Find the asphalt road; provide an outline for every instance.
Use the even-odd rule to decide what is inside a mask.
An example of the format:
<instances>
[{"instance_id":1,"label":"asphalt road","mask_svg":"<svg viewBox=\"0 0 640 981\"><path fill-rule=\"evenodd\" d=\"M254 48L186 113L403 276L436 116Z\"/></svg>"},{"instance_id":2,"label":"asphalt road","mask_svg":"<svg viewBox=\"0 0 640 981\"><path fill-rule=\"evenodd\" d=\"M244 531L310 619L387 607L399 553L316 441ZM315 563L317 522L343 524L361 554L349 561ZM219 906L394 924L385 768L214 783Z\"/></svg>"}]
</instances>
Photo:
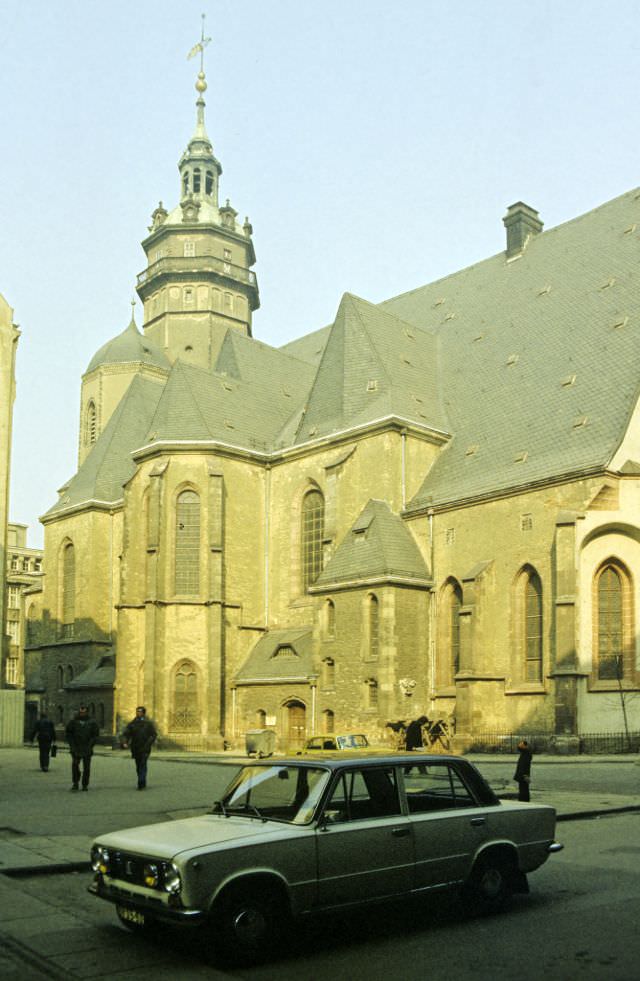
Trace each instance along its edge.
<instances>
[{"instance_id":1,"label":"asphalt road","mask_svg":"<svg viewBox=\"0 0 640 981\"><path fill-rule=\"evenodd\" d=\"M299 926L281 954L264 966L224 973L207 966L204 951L192 936L165 932L153 944L120 928L111 907L86 894L88 875L77 873L15 880L15 902L51 906L57 910L57 930L48 934L46 945L61 973L60 977L98 977L112 981L153 981L232 977L268 981L301 981L323 977L338 981L403 981L408 978L427 977L472 981L500 978L528 981L627 981L638 976L640 949L636 915L640 904L640 813L563 823L560 830L566 848L530 877L531 894L514 898L507 913L480 919L465 919L454 900L442 899L380 907L349 915L323 916ZM21 973L22 981L40 976Z\"/></svg>"}]
</instances>

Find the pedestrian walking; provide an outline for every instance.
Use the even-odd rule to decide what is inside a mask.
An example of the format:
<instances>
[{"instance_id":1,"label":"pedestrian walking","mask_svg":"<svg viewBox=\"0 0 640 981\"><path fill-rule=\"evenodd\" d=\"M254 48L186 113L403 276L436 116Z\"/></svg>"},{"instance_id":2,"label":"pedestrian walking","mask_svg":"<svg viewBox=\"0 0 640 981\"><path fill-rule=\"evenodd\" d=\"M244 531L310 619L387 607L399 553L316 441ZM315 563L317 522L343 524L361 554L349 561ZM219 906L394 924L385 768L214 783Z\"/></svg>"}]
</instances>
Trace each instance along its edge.
<instances>
[{"instance_id":1,"label":"pedestrian walking","mask_svg":"<svg viewBox=\"0 0 640 981\"><path fill-rule=\"evenodd\" d=\"M39 750L39 759L40 767L43 772L48 772L49 768L50 756L52 753L52 748L56 746L56 738L54 725L48 718L46 712L42 711L35 725L32 737L32 742L37 739ZM55 749L52 754L55 755Z\"/></svg>"},{"instance_id":2,"label":"pedestrian walking","mask_svg":"<svg viewBox=\"0 0 640 981\"><path fill-rule=\"evenodd\" d=\"M82 790L87 791L89 786L92 754L94 746L99 736L99 728L95 720L89 717L87 706L81 705L77 714L67 725L65 732L72 759L72 791L78 791L81 778L82 778Z\"/></svg>"},{"instance_id":3,"label":"pedestrian walking","mask_svg":"<svg viewBox=\"0 0 640 981\"><path fill-rule=\"evenodd\" d=\"M514 778L518 785L518 800L527 802L530 801L530 773L531 769L532 753L526 740L521 740L518 744L519 755Z\"/></svg>"},{"instance_id":4,"label":"pedestrian walking","mask_svg":"<svg viewBox=\"0 0 640 981\"><path fill-rule=\"evenodd\" d=\"M409 723L406 732L406 742L405 747L407 751L411 751L415 749L420 749L423 745L423 726L429 722L429 719L423 715Z\"/></svg>"},{"instance_id":5,"label":"pedestrian walking","mask_svg":"<svg viewBox=\"0 0 640 981\"><path fill-rule=\"evenodd\" d=\"M146 788L148 759L154 742L157 738L157 732L153 723L146 715L146 708L140 705L136 709L136 714L126 727L123 733L123 748L129 747L136 766L137 780L137 789L142 790Z\"/></svg>"}]
</instances>

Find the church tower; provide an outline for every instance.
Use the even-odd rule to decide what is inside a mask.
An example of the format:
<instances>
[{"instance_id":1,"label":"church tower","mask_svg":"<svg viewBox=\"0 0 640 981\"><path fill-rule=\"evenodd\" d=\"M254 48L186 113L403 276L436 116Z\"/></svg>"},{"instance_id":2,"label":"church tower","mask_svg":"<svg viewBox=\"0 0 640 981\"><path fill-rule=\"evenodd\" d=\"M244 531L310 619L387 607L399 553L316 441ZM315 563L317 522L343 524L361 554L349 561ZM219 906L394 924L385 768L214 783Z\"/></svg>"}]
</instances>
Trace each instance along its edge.
<instances>
[{"instance_id":1,"label":"church tower","mask_svg":"<svg viewBox=\"0 0 640 981\"><path fill-rule=\"evenodd\" d=\"M219 205L219 182L222 170L206 131L204 119L206 82L203 66L203 50L209 40L203 37L192 53L200 52L201 64L195 86L198 93L195 131L179 162L180 184L180 203L169 213L160 202L153 213L149 236L142 242L147 258L147 268L137 276L137 292L144 305L144 332L165 354L172 363L178 358L204 368L212 369L227 329L232 329L251 337L252 312L260 306L256 275L251 269L255 261L251 225L247 218L241 225L228 199L224 205Z\"/></svg>"}]
</instances>

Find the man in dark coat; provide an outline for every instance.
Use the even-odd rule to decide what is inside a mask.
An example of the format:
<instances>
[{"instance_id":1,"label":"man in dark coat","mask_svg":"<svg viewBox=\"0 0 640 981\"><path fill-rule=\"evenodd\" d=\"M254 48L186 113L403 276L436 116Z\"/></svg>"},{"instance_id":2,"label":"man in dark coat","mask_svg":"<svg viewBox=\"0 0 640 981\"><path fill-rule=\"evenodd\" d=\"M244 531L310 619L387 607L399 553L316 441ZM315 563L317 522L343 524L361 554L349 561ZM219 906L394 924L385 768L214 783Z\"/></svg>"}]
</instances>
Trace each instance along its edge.
<instances>
[{"instance_id":1,"label":"man in dark coat","mask_svg":"<svg viewBox=\"0 0 640 981\"><path fill-rule=\"evenodd\" d=\"M123 747L129 747L136 766L137 778L137 789L142 790L146 788L148 758L153 744L157 738L157 733L153 722L146 717L146 708L138 705L134 719L126 727L123 733Z\"/></svg>"},{"instance_id":2,"label":"man in dark coat","mask_svg":"<svg viewBox=\"0 0 640 981\"><path fill-rule=\"evenodd\" d=\"M519 755L514 778L518 785L518 800L527 802L530 801L530 777L532 753L526 740L521 740L518 744Z\"/></svg>"},{"instance_id":3,"label":"man in dark coat","mask_svg":"<svg viewBox=\"0 0 640 981\"><path fill-rule=\"evenodd\" d=\"M405 747L407 751L411 751L415 749L420 749L423 745L423 738L422 727L429 722L429 719L423 715L409 723L406 732L406 742Z\"/></svg>"},{"instance_id":4,"label":"man in dark coat","mask_svg":"<svg viewBox=\"0 0 640 981\"><path fill-rule=\"evenodd\" d=\"M66 738L69 745L72 761L72 791L77 791L79 787L82 766L82 790L87 791L89 786L91 763L93 748L99 736L99 728L95 720L89 717L87 706L82 705L74 718L66 725Z\"/></svg>"},{"instance_id":5,"label":"man in dark coat","mask_svg":"<svg viewBox=\"0 0 640 981\"><path fill-rule=\"evenodd\" d=\"M40 767L43 772L48 772L49 768L49 760L52 746L55 742L56 738L54 725L48 718L46 712L42 711L35 725L32 738L32 742L37 738L39 749L39 757Z\"/></svg>"}]
</instances>

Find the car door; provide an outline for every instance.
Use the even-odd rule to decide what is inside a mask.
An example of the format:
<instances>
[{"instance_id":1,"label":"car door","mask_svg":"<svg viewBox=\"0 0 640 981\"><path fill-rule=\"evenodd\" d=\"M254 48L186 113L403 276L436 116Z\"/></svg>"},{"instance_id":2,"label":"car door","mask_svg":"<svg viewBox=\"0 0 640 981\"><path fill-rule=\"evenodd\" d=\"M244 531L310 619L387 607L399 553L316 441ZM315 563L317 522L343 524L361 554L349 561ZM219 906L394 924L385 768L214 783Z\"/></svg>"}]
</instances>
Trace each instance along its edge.
<instances>
[{"instance_id":1,"label":"car door","mask_svg":"<svg viewBox=\"0 0 640 981\"><path fill-rule=\"evenodd\" d=\"M412 888L414 855L409 818L401 813L397 771L392 765L345 768L337 777L316 832L318 867L318 905L325 906L353 903L405 893Z\"/></svg>"},{"instance_id":2,"label":"car door","mask_svg":"<svg viewBox=\"0 0 640 981\"><path fill-rule=\"evenodd\" d=\"M490 809L487 805L481 805L452 762L442 761L403 765L402 774L415 850L415 872L414 887L419 890L463 881L467 876L477 849L488 836L487 813Z\"/></svg>"}]
</instances>

